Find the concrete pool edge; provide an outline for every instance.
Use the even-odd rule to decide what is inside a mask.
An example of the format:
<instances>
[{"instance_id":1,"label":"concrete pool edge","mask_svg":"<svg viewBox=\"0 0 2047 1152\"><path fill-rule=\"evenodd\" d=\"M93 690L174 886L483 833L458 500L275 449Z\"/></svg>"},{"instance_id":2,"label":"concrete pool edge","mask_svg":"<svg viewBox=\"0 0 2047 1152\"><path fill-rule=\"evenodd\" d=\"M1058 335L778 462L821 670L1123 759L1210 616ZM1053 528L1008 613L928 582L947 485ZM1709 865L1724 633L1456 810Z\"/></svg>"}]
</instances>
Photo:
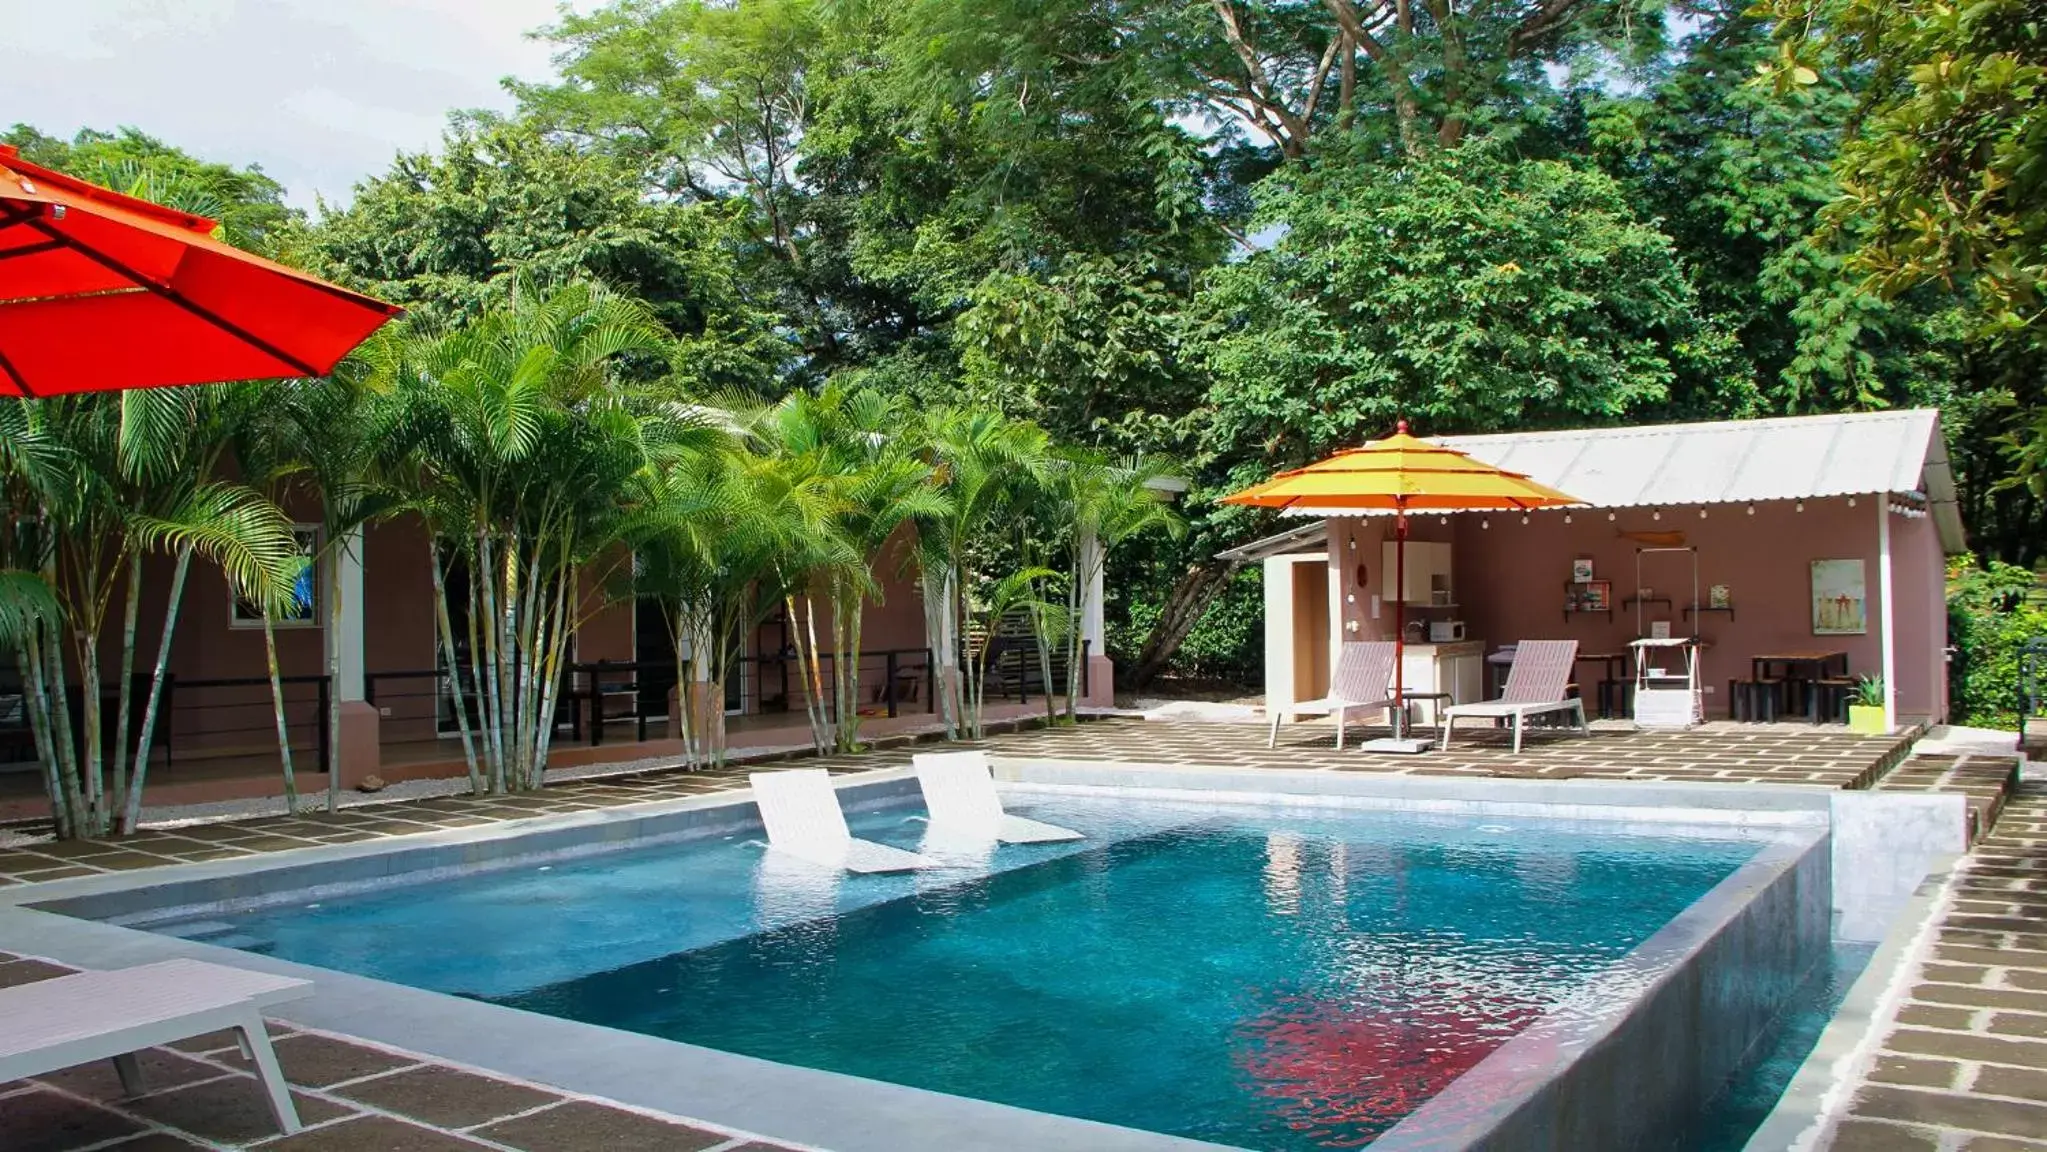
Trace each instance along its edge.
<instances>
[{"instance_id":1,"label":"concrete pool edge","mask_svg":"<svg viewBox=\"0 0 2047 1152\"><path fill-rule=\"evenodd\" d=\"M1208 1147L1197 1142L704 1049L98 923L11 905L56 905L94 915L164 909L163 889L233 886L302 892L309 874L354 871L360 880L437 868L457 871L559 853L599 852L754 821L750 798L735 792L258 857L49 882L0 894L0 944L82 966L105 967L183 955L305 976L323 984L322 994L285 1019L590 1095L843 1152L1065 1146L1131 1150ZM1452 815L1528 815L1622 827L1627 823L1713 823L1741 827L1773 844L1788 836L1826 838L1842 817L1835 790L1821 787L1407 778L1265 769L1251 772L997 758L999 776L1055 785L1103 786L1156 795L1179 790L1210 801L1254 794L1284 802L1327 803ZM900 770L849 778L839 785L849 808L915 794L915 782Z\"/></svg>"},{"instance_id":2,"label":"concrete pool edge","mask_svg":"<svg viewBox=\"0 0 2047 1152\"><path fill-rule=\"evenodd\" d=\"M1752 858L1574 996L1511 1039L1373 1143L1374 1152L1406 1152L1450 1148L1488 1149L1644 1147L1700 1111L1738 1067L1792 989L1828 947L1830 855L1826 830L1790 829L1771 837Z\"/></svg>"},{"instance_id":3,"label":"concrete pool edge","mask_svg":"<svg viewBox=\"0 0 2047 1152\"><path fill-rule=\"evenodd\" d=\"M1955 871L1962 858L1956 854L1936 861L1854 983L1775 1105L1751 1135L1743 1152L1800 1152L1815 1147L1843 1102L1842 1094L1861 1083L1863 1070L1874 1058L1873 1045L1905 992L1951 897Z\"/></svg>"}]
</instances>

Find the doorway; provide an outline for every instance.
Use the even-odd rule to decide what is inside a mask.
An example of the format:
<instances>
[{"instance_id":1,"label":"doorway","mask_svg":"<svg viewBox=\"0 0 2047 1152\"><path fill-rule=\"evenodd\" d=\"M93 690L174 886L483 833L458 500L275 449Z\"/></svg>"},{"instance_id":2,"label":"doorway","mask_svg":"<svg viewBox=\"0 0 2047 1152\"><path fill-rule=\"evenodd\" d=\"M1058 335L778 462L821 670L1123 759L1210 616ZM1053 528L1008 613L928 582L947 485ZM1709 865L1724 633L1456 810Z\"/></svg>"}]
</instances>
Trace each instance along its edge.
<instances>
[{"instance_id":1,"label":"doorway","mask_svg":"<svg viewBox=\"0 0 2047 1152\"><path fill-rule=\"evenodd\" d=\"M1328 696L1331 675L1329 582L1328 565L1318 559L1312 562L1292 563L1292 602L1294 699L1315 700Z\"/></svg>"}]
</instances>

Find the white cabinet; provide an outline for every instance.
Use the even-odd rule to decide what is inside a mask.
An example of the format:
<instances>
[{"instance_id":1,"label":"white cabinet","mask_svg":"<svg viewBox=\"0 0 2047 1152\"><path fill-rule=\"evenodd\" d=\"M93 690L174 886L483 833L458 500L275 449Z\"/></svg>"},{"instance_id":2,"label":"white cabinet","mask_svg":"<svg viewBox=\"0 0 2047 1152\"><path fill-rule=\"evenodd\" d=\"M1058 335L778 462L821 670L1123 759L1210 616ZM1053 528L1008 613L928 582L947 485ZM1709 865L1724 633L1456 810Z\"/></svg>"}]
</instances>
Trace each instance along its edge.
<instances>
[{"instance_id":1,"label":"white cabinet","mask_svg":"<svg viewBox=\"0 0 2047 1152\"><path fill-rule=\"evenodd\" d=\"M1451 703L1468 703L1483 700L1484 645L1480 640L1453 643L1409 645L1405 648L1402 663L1403 689L1409 693L1449 693ZM1418 725L1436 725L1441 700L1416 700L1410 712Z\"/></svg>"},{"instance_id":2,"label":"white cabinet","mask_svg":"<svg viewBox=\"0 0 2047 1152\"><path fill-rule=\"evenodd\" d=\"M1381 576L1378 585L1382 599L1403 601L1410 604L1454 604L1451 562L1452 544L1411 541L1406 544L1402 588L1404 592L1396 593L1395 575L1398 567L1395 542L1388 541L1383 544Z\"/></svg>"}]
</instances>

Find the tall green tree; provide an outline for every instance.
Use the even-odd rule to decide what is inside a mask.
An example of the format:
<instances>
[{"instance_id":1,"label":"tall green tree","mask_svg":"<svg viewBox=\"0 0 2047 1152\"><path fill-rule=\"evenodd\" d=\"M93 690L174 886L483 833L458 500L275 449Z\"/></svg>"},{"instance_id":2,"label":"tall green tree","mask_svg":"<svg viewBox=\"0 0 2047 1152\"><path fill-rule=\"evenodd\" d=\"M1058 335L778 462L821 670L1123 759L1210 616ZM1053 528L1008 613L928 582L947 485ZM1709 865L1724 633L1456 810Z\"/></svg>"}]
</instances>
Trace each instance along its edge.
<instances>
[{"instance_id":1,"label":"tall green tree","mask_svg":"<svg viewBox=\"0 0 2047 1152\"><path fill-rule=\"evenodd\" d=\"M1332 167L1266 182L1260 218L1286 230L1273 248L1214 273L1207 295L1213 441L1259 463L1300 461L1411 419L1420 430L1444 431L1610 422L1659 413L1738 415L1754 407L1754 386L1727 336L1704 317L1667 237L1635 217L1617 185L1596 171L1559 161L1521 161L1476 144L1395 167Z\"/></svg>"}]
</instances>

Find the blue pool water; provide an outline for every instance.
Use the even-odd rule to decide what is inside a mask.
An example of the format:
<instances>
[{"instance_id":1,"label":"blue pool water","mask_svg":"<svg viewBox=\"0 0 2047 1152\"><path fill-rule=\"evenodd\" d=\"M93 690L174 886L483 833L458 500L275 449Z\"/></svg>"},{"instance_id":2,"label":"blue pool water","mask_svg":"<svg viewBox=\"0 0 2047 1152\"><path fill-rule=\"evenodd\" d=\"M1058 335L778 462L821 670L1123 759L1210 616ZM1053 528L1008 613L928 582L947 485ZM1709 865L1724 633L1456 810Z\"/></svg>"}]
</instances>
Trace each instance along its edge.
<instances>
[{"instance_id":1,"label":"blue pool water","mask_svg":"<svg viewBox=\"0 0 2047 1152\"><path fill-rule=\"evenodd\" d=\"M1673 1147L1673 1152L1741 1152L1756 1129L1776 1105L1876 951L1874 943L1834 941L1825 963L1820 963L1792 993L1749 1061L1710 1104L1701 1122Z\"/></svg>"},{"instance_id":2,"label":"blue pool water","mask_svg":"<svg viewBox=\"0 0 2047 1152\"><path fill-rule=\"evenodd\" d=\"M1243 1147L1297 1149L1362 1146L1657 929L1754 854L1758 841L1731 836L1635 835L1522 819L1489 822L1321 809L1178 805L1032 795L1014 798L1011 810L1087 832L1081 844L1004 847L919 876L843 877L768 854L746 837L688 841L150 927L397 982L760 1057ZM916 848L923 826L905 809L856 815L855 834Z\"/></svg>"}]
</instances>

